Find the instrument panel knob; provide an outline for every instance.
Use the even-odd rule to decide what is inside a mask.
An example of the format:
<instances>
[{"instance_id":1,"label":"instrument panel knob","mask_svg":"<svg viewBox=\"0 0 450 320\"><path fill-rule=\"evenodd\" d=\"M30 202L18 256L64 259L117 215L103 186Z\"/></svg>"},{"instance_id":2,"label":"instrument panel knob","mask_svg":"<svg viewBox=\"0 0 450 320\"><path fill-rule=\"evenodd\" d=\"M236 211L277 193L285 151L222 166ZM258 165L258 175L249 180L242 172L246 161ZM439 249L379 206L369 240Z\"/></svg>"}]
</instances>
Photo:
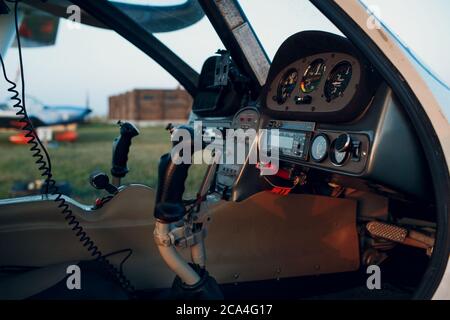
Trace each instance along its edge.
<instances>
[{"instance_id":1,"label":"instrument panel knob","mask_svg":"<svg viewBox=\"0 0 450 320\"><path fill-rule=\"evenodd\" d=\"M335 143L335 147L336 151L341 152L345 152L349 150L351 146L351 138L349 134L345 133L343 133L336 138Z\"/></svg>"}]
</instances>

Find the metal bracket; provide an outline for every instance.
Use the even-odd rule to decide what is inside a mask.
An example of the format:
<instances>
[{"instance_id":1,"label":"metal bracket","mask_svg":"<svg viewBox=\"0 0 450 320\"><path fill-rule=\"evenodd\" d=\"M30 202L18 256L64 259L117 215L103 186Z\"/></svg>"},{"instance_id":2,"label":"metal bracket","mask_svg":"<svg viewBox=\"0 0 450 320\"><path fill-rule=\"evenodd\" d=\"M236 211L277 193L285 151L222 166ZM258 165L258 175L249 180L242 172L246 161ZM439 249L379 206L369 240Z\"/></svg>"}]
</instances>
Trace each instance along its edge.
<instances>
[{"instance_id":1,"label":"metal bracket","mask_svg":"<svg viewBox=\"0 0 450 320\"><path fill-rule=\"evenodd\" d=\"M196 232L192 232L190 228L187 225L180 227L172 229L169 233L170 240L171 244L180 248L188 248L194 245L201 243L206 236L206 229L203 228Z\"/></svg>"},{"instance_id":2,"label":"metal bracket","mask_svg":"<svg viewBox=\"0 0 450 320\"><path fill-rule=\"evenodd\" d=\"M156 230L155 228L154 234L154 238L156 245L161 246L168 247L172 246L172 244L171 237L167 234L160 234L156 232Z\"/></svg>"}]
</instances>

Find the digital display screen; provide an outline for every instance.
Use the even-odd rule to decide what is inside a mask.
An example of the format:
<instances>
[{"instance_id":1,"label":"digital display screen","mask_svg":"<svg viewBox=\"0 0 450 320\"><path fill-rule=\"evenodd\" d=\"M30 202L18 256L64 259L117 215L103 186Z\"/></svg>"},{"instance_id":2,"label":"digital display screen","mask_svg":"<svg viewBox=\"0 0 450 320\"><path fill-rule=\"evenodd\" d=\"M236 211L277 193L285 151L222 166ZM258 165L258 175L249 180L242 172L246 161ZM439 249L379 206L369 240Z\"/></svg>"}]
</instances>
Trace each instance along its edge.
<instances>
[{"instance_id":1,"label":"digital display screen","mask_svg":"<svg viewBox=\"0 0 450 320\"><path fill-rule=\"evenodd\" d=\"M291 149L293 145L294 140L293 137L286 136L280 135L279 138L279 147L283 149Z\"/></svg>"},{"instance_id":2,"label":"digital display screen","mask_svg":"<svg viewBox=\"0 0 450 320\"><path fill-rule=\"evenodd\" d=\"M266 150L275 148L279 148L279 154L283 156L295 157L296 159L305 160L308 153L310 134L306 132L298 131L284 131L272 130L262 137L262 150Z\"/></svg>"}]
</instances>

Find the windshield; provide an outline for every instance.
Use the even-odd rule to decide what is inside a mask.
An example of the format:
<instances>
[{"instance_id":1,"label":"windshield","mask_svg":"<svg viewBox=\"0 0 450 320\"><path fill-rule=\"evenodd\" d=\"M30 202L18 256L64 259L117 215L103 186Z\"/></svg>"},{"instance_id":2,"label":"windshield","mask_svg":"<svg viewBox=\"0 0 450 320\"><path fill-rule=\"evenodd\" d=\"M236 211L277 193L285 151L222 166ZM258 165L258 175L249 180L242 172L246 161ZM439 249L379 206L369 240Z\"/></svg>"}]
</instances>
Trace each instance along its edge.
<instances>
[{"instance_id":1,"label":"windshield","mask_svg":"<svg viewBox=\"0 0 450 320\"><path fill-rule=\"evenodd\" d=\"M342 33L308 0L283 0L271 1L249 0L240 0L239 2L269 57L272 60L276 52L283 42L290 36L298 32L308 30L320 30L342 35Z\"/></svg>"},{"instance_id":2,"label":"windshield","mask_svg":"<svg viewBox=\"0 0 450 320\"><path fill-rule=\"evenodd\" d=\"M150 0L124 0L120 1L111 1L117 7L155 36L195 70L199 73L205 60L219 49L223 49L224 47L220 39L196 0L174 1L168 0L164 1ZM132 7L129 5L140 5Z\"/></svg>"},{"instance_id":3,"label":"windshield","mask_svg":"<svg viewBox=\"0 0 450 320\"><path fill-rule=\"evenodd\" d=\"M450 51L450 38L448 35L450 28L450 1L446 0L423 1L421 0L397 1L385 0L360 0L368 9L372 13L395 35L399 38L406 47L410 51L419 58L428 69L435 74L448 85L450 82L450 63L448 63L448 55Z\"/></svg>"}]
</instances>

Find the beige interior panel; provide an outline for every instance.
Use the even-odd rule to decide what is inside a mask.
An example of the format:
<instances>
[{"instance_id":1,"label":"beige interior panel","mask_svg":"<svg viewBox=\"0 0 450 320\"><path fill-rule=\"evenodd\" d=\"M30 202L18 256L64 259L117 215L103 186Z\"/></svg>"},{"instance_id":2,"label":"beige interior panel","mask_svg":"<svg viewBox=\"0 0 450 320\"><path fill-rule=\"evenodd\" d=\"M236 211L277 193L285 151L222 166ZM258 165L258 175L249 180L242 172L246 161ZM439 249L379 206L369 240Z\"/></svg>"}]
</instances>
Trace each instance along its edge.
<instances>
[{"instance_id":1,"label":"beige interior panel","mask_svg":"<svg viewBox=\"0 0 450 320\"><path fill-rule=\"evenodd\" d=\"M138 185L133 185L120 192L115 198L100 209L93 211L73 205L70 207L91 238L105 254L128 248L134 250L124 267L125 272L135 286L141 289L145 288L166 287L170 285L174 277L161 259L153 239L154 220L153 213L155 193L153 189ZM89 260L91 257L68 226L55 202L51 200L36 199L36 201L0 206L0 250L2 254L0 258L0 265L39 266L48 266L62 263L66 261ZM110 261L118 265L126 254L110 257Z\"/></svg>"},{"instance_id":2,"label":"beige interior panel","mask_svg":"<svg viewBox=\"0 0 450 320\"><path fill-rule=\"evenodd\" d=\"M284 197L263 191L240 203L222 201L208 206L212 217L206 242L208 271L221 283L237 282L356 270L359 266L358 238L356 231L356 201L305 195L291 195ZM124 271L135 287L139 289L166 288L171 285L174 275L164 264L153 241L154 220L153 215L155 192L150 188L134 184L122 190L114 199L99 210L93 211L78 205L71 205L72 209L90 236L105 254L130 247L134 252L124 266ZM52 266L71 261L88 260L90 256L68 227L63 217L53 201L37 198L33 201L22 201L0 202L0 265ZM118 265L127 253L111 257L111 261ZM19 284L14 290L21 289ZM50 287L53 283L49 280Z\"/></svg>"},{"instance_id":3,"label":"beige interior panel","mask_svg":"<svg viewBox=\"0 0 450 320\"><path fill-rule=\"evenodd\" d=\"M220 275L219 282L246 281L350 271L357 270L359 266L359 248L356 227L356 201L309 195L298 195L280 196L265 191L239 203L230 203L217 209L214 213L207 240L209 270L214 275Z\"/></svg>"}]
</instances>

